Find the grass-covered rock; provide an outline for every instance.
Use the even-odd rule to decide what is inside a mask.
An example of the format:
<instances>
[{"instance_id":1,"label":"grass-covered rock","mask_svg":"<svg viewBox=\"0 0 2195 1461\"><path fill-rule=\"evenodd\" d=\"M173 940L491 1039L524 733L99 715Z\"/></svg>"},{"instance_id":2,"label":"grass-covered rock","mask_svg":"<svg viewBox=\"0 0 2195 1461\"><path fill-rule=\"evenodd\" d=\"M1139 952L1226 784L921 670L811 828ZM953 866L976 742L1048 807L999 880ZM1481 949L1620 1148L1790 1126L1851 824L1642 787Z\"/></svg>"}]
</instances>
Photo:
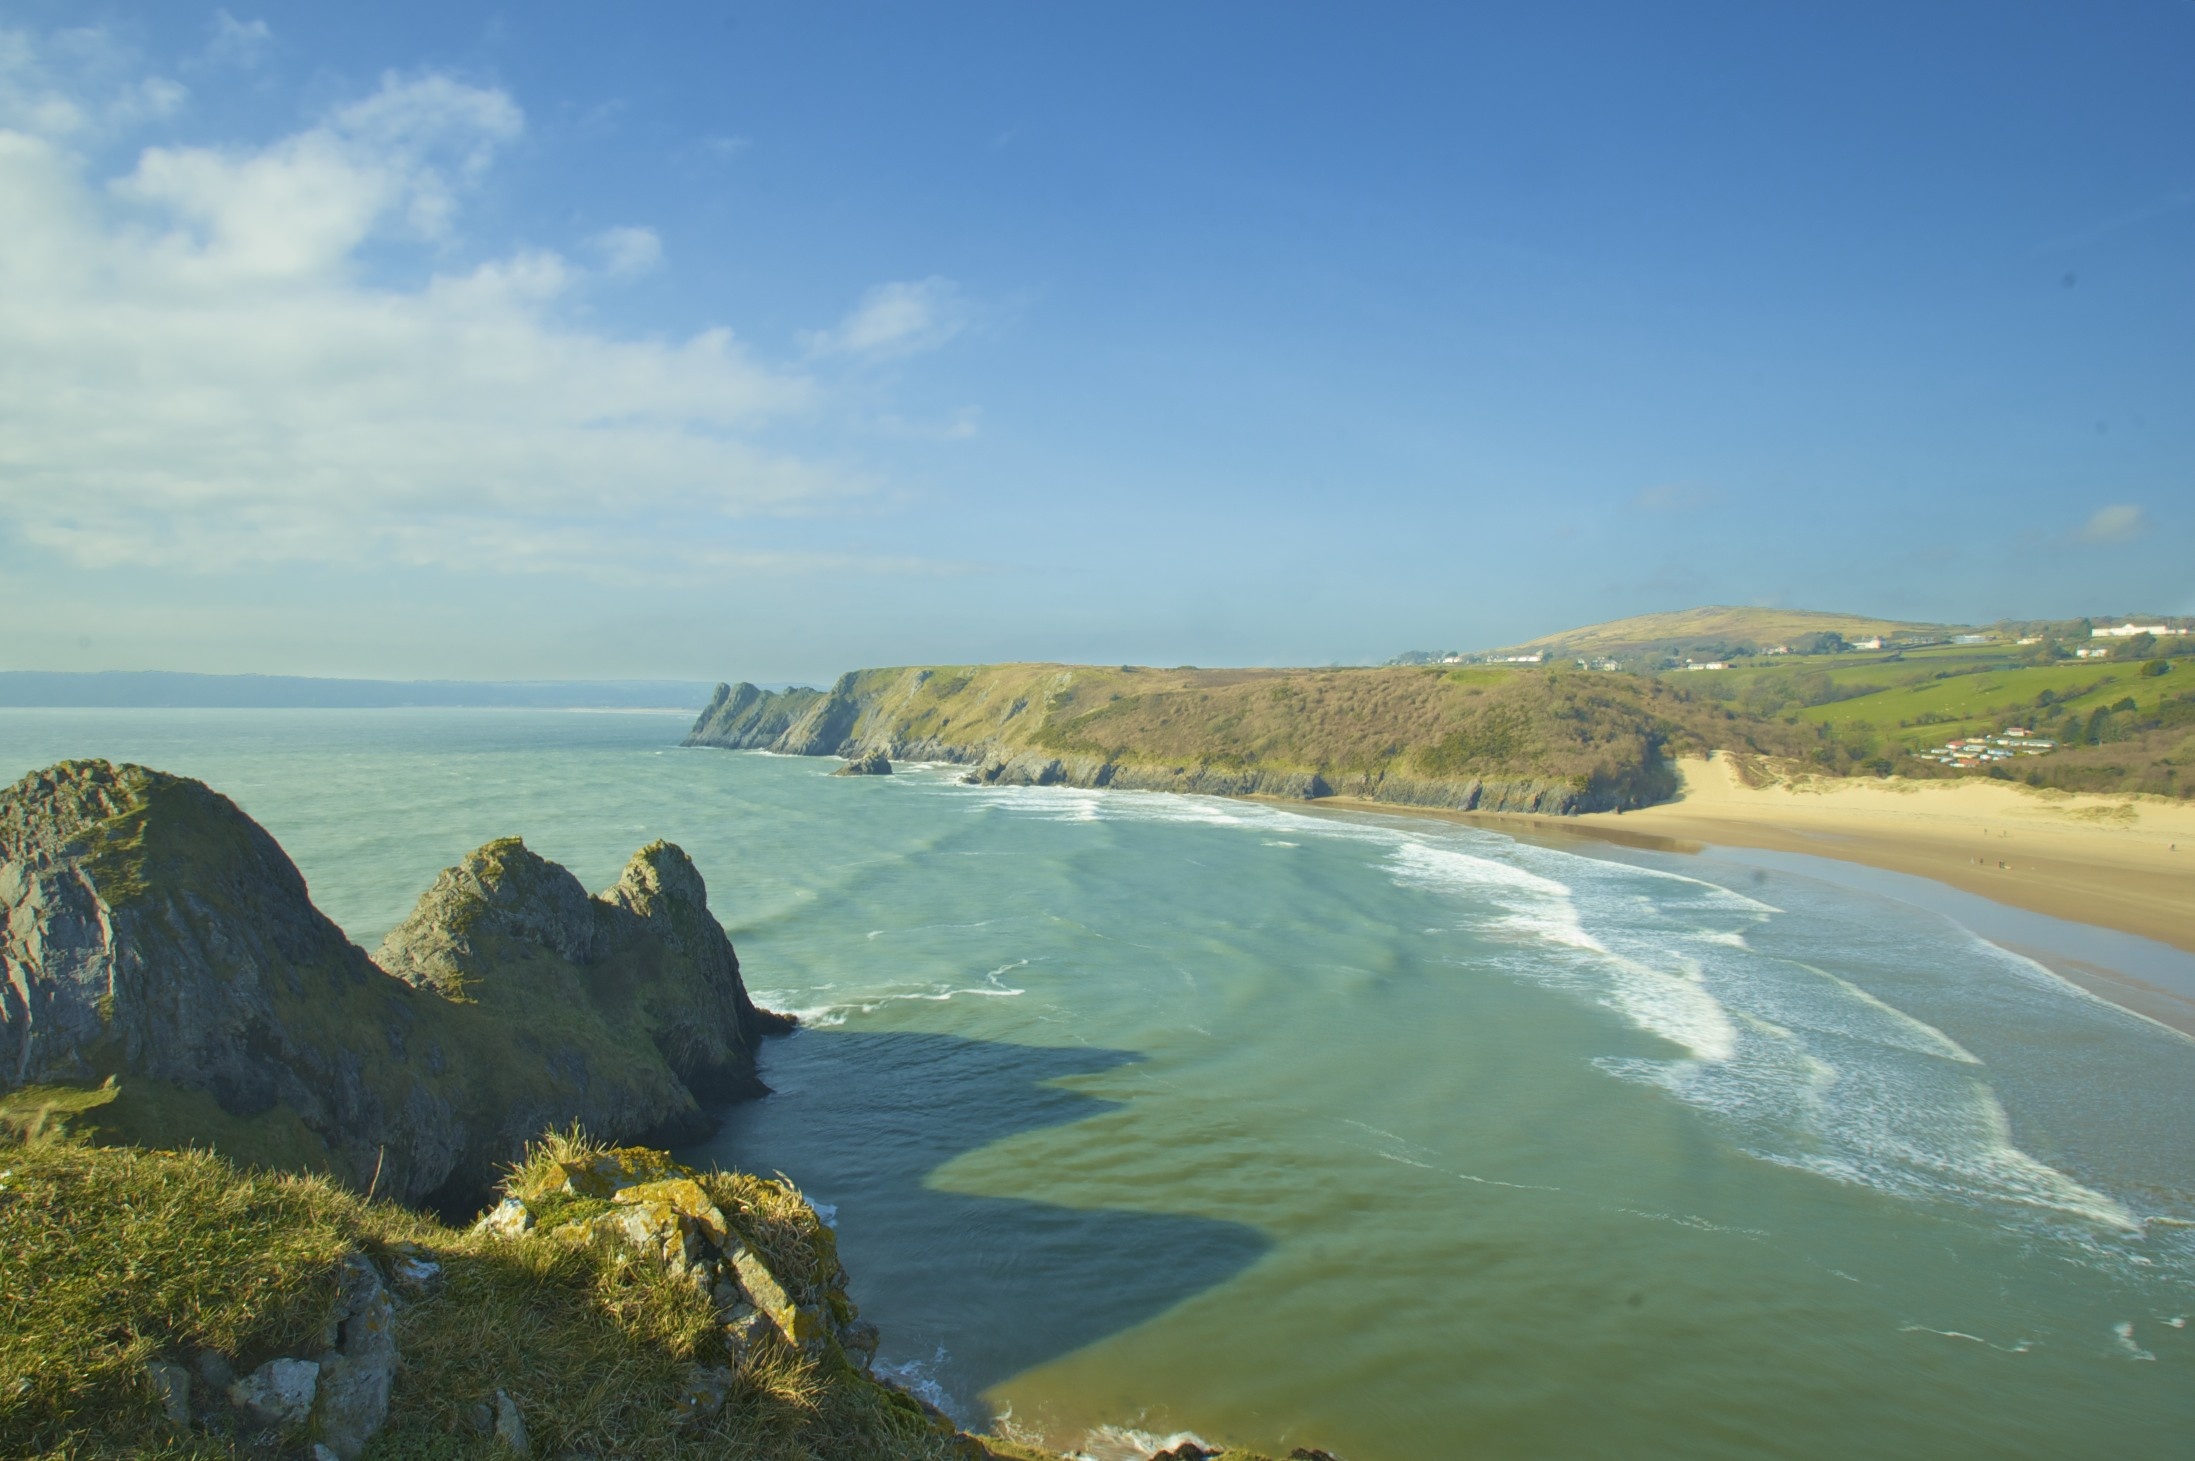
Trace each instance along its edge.
<instances>
[{"instance_id":1,"label":"grass-covered rock","mask_svg":"<svg viewBox=\"0 0 2195 1461\"><path fill-rule=\"evenodd\" d=\"M692 1139L709 1129L701 1101L757 1092L755 1043L790 1022L755 1009L745 992L732 946L709 912L701 876L678 848L660 842L638 852L609 892L591 898L568 872L504 838L446 871L373 961L313 906L299 872L264 829L203 783L136 766L82 760L37 772L0 792L0 1124L68 1128L96 1140L211 1145L248 1165L325 1172L360 1189L467 1210L531 1135L575 1121L622 1138Z\"/></svg>"},{"instance_id":2,"label":"grass-covered rock","mask_svg":"<svg viewBox=\"0 0 2195 1461\"><path fill-rule=\"evenodd\" d=\"M390 1296L396 1364L385 1417L362 1449L367 1458L507 1455L514 1415L532 1455L847 1459L982 1456L982 1449L912 1398L868 1378L857 1320L829 1231L788 1184L734 1173L686 1171L658 1152L605 1151L570 1136L538 1146L505 1183L511 1202L539 1204L538 1222L460 1230L387 1202L368 1202L321 1177L246 1173L212 1154L155 1152L46 1140L0 1145L0 1455L86 1456L304 1455L327 1435L326 1407L309 1400L303 1418L283 1424L239 1402L252 1376L316 1373L323 1394L344 1334L345 1265L369 1264ZM671 1212L676 1250L593 1232L603 1211L643 1212ZM758 1314L727 1255L737 1251L791 1305L823 1317L799 1339L788 1315Z\"/></svg>"}]
</instances>

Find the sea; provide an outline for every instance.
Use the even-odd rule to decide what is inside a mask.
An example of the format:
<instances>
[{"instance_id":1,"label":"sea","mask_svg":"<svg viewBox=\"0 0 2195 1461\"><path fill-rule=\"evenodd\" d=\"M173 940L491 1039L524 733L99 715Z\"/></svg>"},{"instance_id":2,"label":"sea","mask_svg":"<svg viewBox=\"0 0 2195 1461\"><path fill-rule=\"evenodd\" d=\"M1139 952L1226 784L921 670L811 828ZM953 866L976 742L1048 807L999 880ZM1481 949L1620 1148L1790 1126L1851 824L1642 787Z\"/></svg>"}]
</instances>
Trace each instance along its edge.
<instances>
[{"instance_id":1,"label":"sea","mask_svg":"<svg viewBox=\"0 0 2195 1461\"><path fill-rule=\"evenodd\" d=\"M602 888L639 845L666 836L693 854L757 999L803 1021L763 1055L769 1098L728 1108L720 1134L685 1157L788 1176L835 1225L857 1303L884 1335L878 1368L965 1421L1110 1461L1180 1437L1348 1458L2026 1458L2190 1456L2195 1428L2195 1040L2096 999L2052 971L2052 955L2195 982L2195 960L2159 945L2022 914L2016 940L1993 927L1995 905L1800 857L1666 850L1448 822L1156 793L968 786L943 765L838 779L829 761L678 747L691 712L0 710L0 777L80 755L133 761L208 780L283 842L324 910L369 951L443 868L486 839L513 834Z\"/></svg>"}]
</instances>

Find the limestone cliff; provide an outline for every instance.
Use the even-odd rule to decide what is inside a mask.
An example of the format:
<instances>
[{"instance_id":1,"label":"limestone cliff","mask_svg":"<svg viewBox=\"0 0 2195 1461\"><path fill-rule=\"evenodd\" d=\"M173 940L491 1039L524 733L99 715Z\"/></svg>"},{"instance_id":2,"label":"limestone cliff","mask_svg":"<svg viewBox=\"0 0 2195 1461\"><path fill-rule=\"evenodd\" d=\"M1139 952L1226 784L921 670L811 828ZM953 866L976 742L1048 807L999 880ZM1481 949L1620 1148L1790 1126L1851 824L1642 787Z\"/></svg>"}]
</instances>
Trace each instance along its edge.
<instances>
[{"instance_id":1,"label":"limestone cliff","mask_svg":"<svg viewBox=\"0 0 2195 1461\"><path fill-rule=\"evenodd\" d=\"M267 832L203 783L133 766L86 760L49 767L0 792L0 1088L118 1086L100 1112L119 1138L162 1145L211 1144L248 1163L316 1167L399 1199L463 1206L541 1130L576 1120L605 1135L693 1138L710 1125L700 1101L761 1091L753 1070L756 1039L787 1024L748 1001L731 945L708 912L702 880L682 851L662 842L641 850L609 892L591 899L568 872L509 839L489 844L443 875L373 961L312 905L302 876Z\"/></svg>"},{"instance_id":2,"label":"limestone cliff","mask_svg":"<svg viewBox=\"0 0 2195 1461\"><path fill-rule=\"evenodd\" d=\"M721 687L685 743L791 754L967 764L970 780L996 784L1066 785L1307 799L1346 797L1413 807L1561 814L1627 808L1662 799L1675 789L1664 758L1672 748L1721 742L1720 710L1648 676L1479 668L1409 667L1354 670L1211 670L1011 664L869 670L844 675L827 691L764 692L749 684Z\"/></svg>"},{"instance_id":3,"label":"limestone cliff","mask_svg":"<svg viewBox=\"0 0 2195 1461\"><path fill-rule=\"evenodd\" d=\"M737 686L720 684L696 723L693 735L703 739L693 742L738 749L764 749L772 745L822 697L824 692L798 687L779 692L768 692L743 682Z\"/></svg>"}]
</instances>

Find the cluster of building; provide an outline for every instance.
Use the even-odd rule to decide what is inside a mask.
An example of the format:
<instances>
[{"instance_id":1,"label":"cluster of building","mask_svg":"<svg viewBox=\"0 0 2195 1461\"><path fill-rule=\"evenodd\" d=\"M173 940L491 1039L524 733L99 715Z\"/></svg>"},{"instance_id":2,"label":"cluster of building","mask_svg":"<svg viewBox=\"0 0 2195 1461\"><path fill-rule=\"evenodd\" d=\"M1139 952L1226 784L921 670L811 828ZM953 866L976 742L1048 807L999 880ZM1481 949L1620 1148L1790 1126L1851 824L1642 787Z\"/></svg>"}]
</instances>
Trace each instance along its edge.
<instances>
[{"instance_id":1,"label":"cluster of building","mask_svg":"<svg viewBox=\"0 0 2195 1461\"><path fill-rule=\"evenodd\" d=\"M2058 748L2056 740L2035 736L2029 728L2011 726L1999 735L1951 740L1940 746L1917 752L1919 758L1961 768L1974 768L2024 755L2044 755Z\"/></svg>"},{"instance_id":2,"label":"cluster of building","mask_svg":"<svg viewBox=\"0 0 2195 1461\"><path fill-rule=\"evenodd\" d=\"M2092 627L2092 639L2129 639L2145 634L2155 637L2186 637L2191 632L2185 628L2175 628L2162 624L2138 625L2130 622L2122 625Z\"/></svg>"}]
</instances>

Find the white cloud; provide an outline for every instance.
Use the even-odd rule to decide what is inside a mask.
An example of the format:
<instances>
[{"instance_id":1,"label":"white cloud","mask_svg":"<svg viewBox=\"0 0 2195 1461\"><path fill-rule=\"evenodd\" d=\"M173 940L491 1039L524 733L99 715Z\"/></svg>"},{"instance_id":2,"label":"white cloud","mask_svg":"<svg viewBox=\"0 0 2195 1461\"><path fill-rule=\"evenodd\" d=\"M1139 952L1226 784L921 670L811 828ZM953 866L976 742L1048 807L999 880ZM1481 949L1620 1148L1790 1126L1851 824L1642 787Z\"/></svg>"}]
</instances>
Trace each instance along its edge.
<instances>
[{"instance_id":1,"label":"white cloud","mask_svg":"<svg viewBox=\"0 0 2195 1461\"><path fill-rule=\"evenodd\" d=\"M360 251L372 239L431 239L454 252L462 200L524 120L505 93L431 74L384 78L377 91L261 148L152 147L123 178L101 181L62 137L17 123L0 132L0 535L70 566L223 569L245 564L426 565L472 570L631 573L670 559L699 565L746 549L736 518L799 511L864 490L867 484L753 444L756 427L813 409L814 386L799 373L759 363L722 328L678 340L622 340L573 326L559 312L587 272L552 251L517 252L402 288L370 283ZM654 235L633 228L620 259L637 261Z\"/></svg>"},{"instance_id":2,"label":"white cloud","mask_svg":"<svg viewBox=\"0 0 2195 1461\"><path fill-rule=\"evenodd\" d=\"M872 288L855 308L835 329L804 334L803 343L812 355L883 359L903 356L938 347L960 332L967 324L967 312L957 286L949 279L935 276L920 280L885 283Z\"/></svg>"},{"instance_id":3,"label":"white cloud","mask_svg":"<svg viewBox=\"0 0 2195 1461\"><path fill-rule=\"evenodd\" d=\"M606 230L589 241L602 260L604 269L615 277L634 277L651 271L660 265L663 255L661 240L653 228L622 226Z\"/></svg>"},{"instance_id":4,"label":"white cloud","mask_svg":"<svg viewBox=\"0 0 2195 1461\"><path fill-rule=\"evenodd\" d=\"M211 63L232 65L244 68L255 67L264 59L272 43L272 31L264 20L239 21L225 8L216 10L213 22L213 37L207 48L206 59Z\"/></svg>"},{"instance_id":5,"label":"white cloud","mask_svg":"<svg viewBox=\"0 0 2195 1461\"><path fill-rule=\"evenodd\" d=\"M181 111L189 96L187 88L168 77L137 75L134 55L103 28L88 27L58 32L42 43L23 31L0 30L0 129L12 129L47 138L80 140L168 118Z\"/></svg>"},{"instance_id":6,"label":"white cloud","mask_svg":"<svg viewBox=\"0 0 2195 1461\"><path fill-rule=\"evenodd\" d=\"M432 75L406 80L390 74L372 96L338 110L320 125L254 152L225 152L199 147L146 149L132 173L110 185L115 197L144 206L153 227L168 226L154 248L168 265L207 278L325 277L379 228L395 223L397 231L428 239L447 237L460 192L487 169L497 147L519 135L523 117L507 96Z\"/></svg>"},{"instance_id":7,"label":"white cloud","mask_svg":"<svg viewBox=\"0 0 2195 1461\"><path fill-rule=\"evenodd\" d=\"M2146 532L2148 525L2146 514L2138 505L2116 504L2099 508L2080 529L2077 535L2086 542L2114 543L2131 541Z\"/></svg>"}]
</instances>

